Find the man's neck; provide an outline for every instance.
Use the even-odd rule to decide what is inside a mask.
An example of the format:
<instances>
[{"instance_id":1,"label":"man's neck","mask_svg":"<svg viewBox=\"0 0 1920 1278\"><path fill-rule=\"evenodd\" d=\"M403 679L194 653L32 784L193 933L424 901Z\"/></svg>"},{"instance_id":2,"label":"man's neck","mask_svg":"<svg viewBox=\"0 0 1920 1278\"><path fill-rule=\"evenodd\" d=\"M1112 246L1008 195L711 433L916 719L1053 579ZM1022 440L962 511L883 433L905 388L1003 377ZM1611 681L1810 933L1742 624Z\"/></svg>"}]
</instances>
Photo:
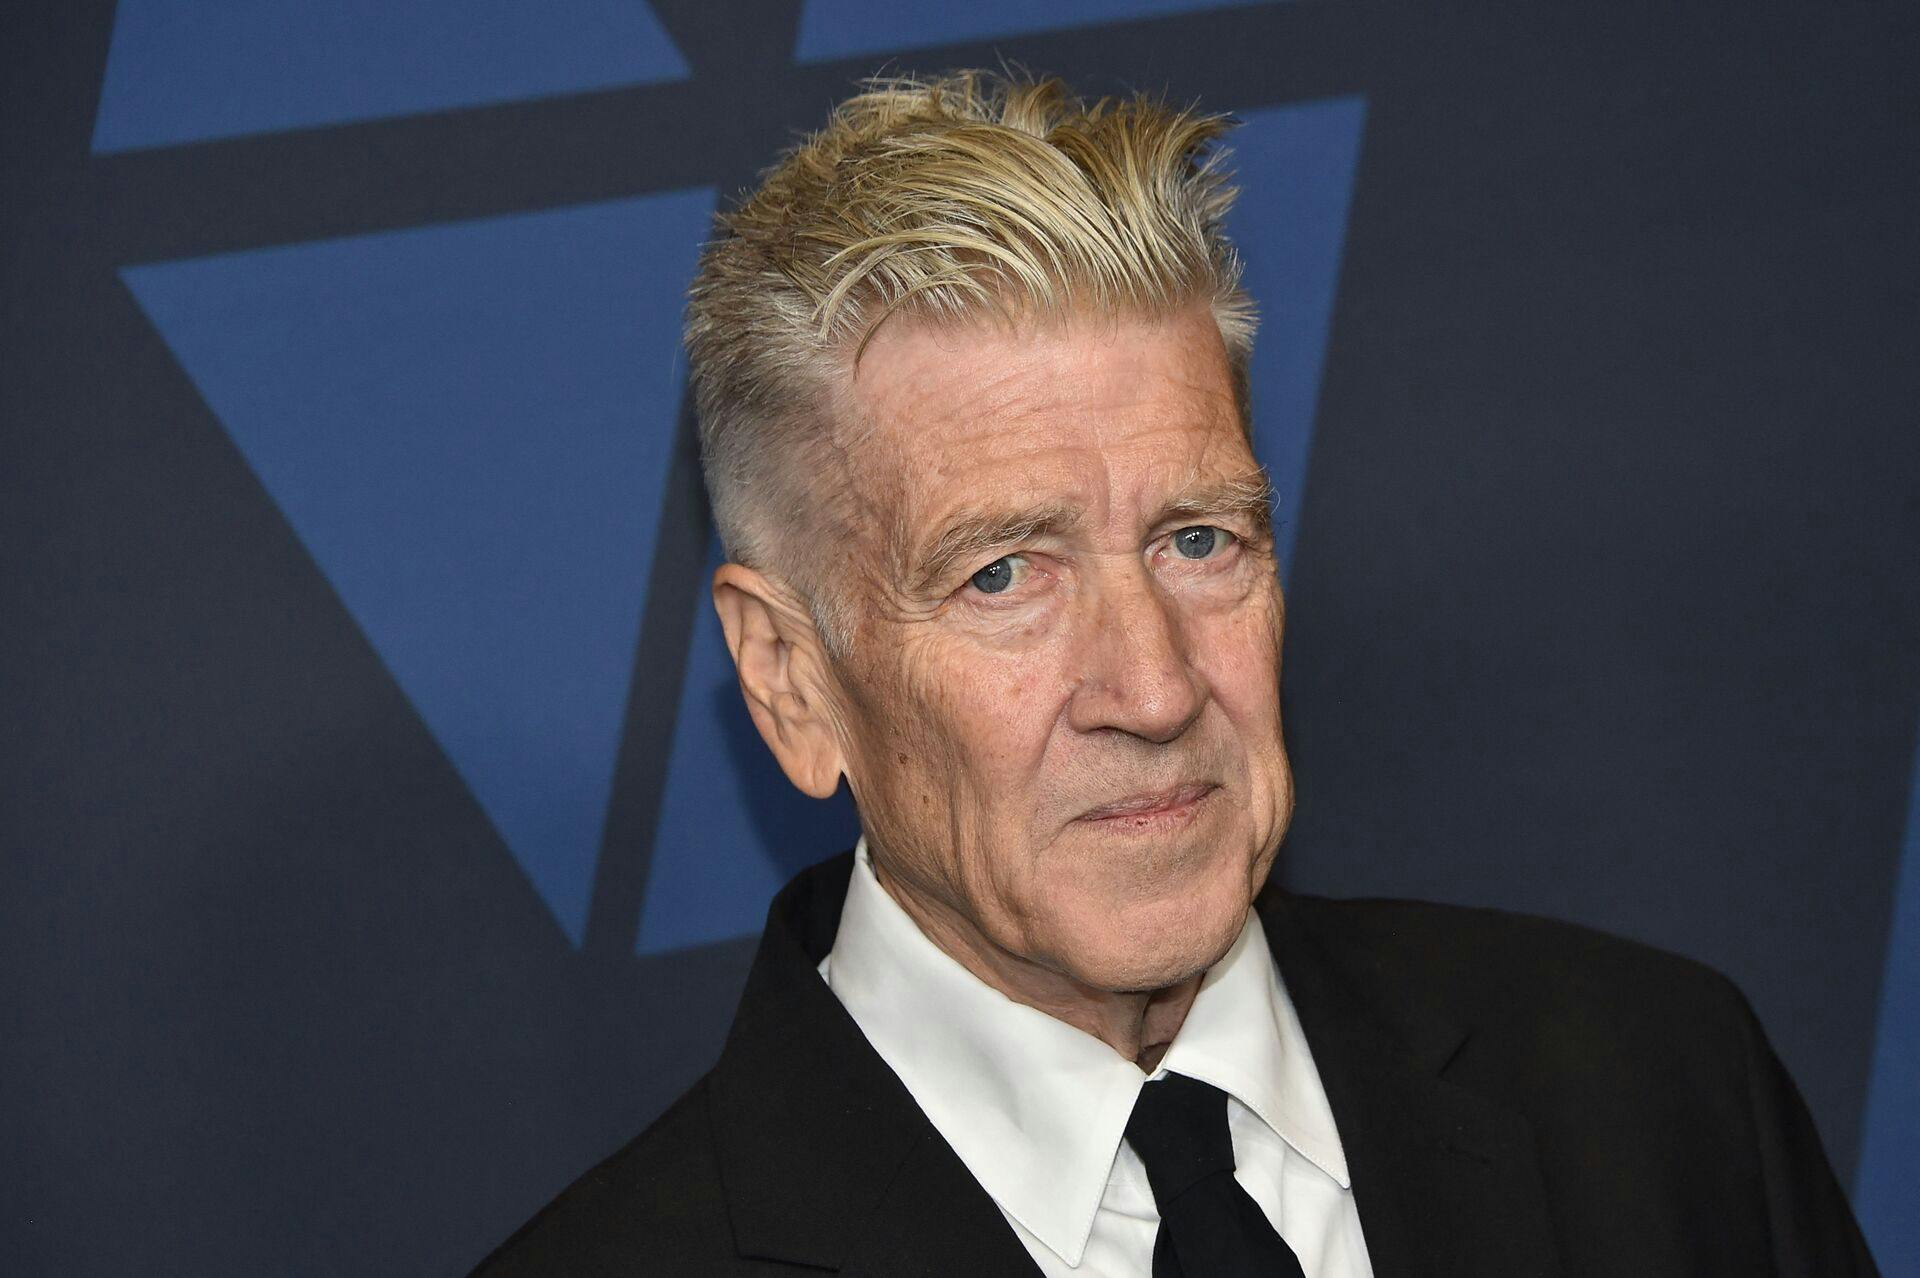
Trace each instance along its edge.
<instances>
[{"instance_id":1,"label":"man's neck","mask_svg":"<svg viewBox=\"0 0 1920 1278\"><path fill-rule=\"evenodd\" d=\"M1013 1001L1032 1007L1102 1041L1146 1072L1153 1072L1187 1016L1205 973L1199 973L1166 988L1143 991L1112 991L1094 987L998 946L950 908L910 891L874 859L873 870L881 886L932 943L983 982Z\"/></svg>"}]
</instances>

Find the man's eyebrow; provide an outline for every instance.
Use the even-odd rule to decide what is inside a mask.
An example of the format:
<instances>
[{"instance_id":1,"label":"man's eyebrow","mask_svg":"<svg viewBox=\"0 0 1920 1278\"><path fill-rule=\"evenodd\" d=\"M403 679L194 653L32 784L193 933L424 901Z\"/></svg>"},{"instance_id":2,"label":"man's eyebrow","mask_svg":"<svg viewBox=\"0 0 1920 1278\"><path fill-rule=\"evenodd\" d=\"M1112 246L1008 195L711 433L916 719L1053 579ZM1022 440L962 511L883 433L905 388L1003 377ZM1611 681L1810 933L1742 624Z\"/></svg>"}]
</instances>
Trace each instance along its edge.
<instances>
[{"instance_id":1,"label":"man's eyebrow","mask_svg":"<svg viewBox=\"0 0 1920 1278\"><path fill-rule=\"evenodd\" d=\"M1238 516L1251 522L1259 534L1271 536L1275 490L1264 467L1223 480L1194 486L1169 502L1163 507L1157 522L1163 523L1186 519L1219 518Z\"/></svg>"},{"instance_id":2,"label":"man's eyebrow","mask_svg":"<svg viewBox=\"0 0 1920 1278\"><path fill-rule=\"evenodd\" d=\"M916 593L929 589L943 581L955 567L997 549L1018 543L1034 536L1064 532L1079 524L1081 512L1077 505L1055 503L1013 511L965 511L950 522L917 561L909 566L909 587Z\"/></svg>"},{"instance_id":3,"label":"man's eyebrow","mask_svg":"<svg viewBox=\"0 0 1920 1278\"><path fill-rule=\"evenodd\" d=\"M1059 502L1015 511L965 511L950 522L916 563L909 566L909 589L918 594L937 586L957 566L1032 537L1069 531L1081 521L1080 507ZM1162 507L1156 522L1238 516L1250 522L1258 534L1271 536L1274 492L1268 473L1262 468L1223 480L1194 486Z\"/></svg>"}]
</instances>

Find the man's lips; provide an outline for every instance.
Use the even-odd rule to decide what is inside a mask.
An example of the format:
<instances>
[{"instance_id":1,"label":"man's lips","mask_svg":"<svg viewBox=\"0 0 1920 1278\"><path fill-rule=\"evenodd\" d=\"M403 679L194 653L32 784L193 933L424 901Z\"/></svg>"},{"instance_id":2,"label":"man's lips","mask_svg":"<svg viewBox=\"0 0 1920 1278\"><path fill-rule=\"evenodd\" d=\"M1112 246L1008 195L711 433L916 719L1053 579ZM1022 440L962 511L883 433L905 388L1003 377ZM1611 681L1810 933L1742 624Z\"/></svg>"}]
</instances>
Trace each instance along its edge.
<instances>
[{"instance_id":1,"label":"man's lips","mask_svg":"<svg viewBox=\"0 0 1920 1278\"><path fill-rule=\"evenodd\" d=\"M1094 821L1149 817L1179 810L1193 804L1219 787L1209 782L1188 782L1163 790L1138 794L1090 810L1076 819L1083 821Z\"/></svg>"}]
</instances>

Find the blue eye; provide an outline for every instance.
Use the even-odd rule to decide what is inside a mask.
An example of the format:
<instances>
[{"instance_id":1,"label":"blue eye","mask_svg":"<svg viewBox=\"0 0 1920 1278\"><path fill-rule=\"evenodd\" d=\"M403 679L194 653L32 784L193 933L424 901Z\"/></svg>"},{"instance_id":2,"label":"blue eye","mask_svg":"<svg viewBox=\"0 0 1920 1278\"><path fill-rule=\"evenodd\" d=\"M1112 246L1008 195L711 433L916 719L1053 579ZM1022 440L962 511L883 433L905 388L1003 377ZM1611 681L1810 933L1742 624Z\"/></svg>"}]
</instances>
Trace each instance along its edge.
<instances>
[{"instance_id":1,"label":"blue eye","mask_svg":"<svg viewBox=\"0 0 1920 1278\"><path fill-rule=\"evenodd\" d=\"M1003 593L1024 578L1029 567L1022 556L1012 555L1003 557L977 571L970 579L970 583L978 590L985 594Z\"/></svg>"},{"instance_id":2,"label":"blue eye","mask_svg":"<svg viewBox=\"0 0 1920 1278\"><path fill-rule=\"evenodd\" d=\"M1196 526L1180 530L1173 535L1173 544L1178 554L1185 558L1196 560L1205 559L1212 555L1226 534L1220 529L1210 526Z\"/></svg>"}]
</instances>

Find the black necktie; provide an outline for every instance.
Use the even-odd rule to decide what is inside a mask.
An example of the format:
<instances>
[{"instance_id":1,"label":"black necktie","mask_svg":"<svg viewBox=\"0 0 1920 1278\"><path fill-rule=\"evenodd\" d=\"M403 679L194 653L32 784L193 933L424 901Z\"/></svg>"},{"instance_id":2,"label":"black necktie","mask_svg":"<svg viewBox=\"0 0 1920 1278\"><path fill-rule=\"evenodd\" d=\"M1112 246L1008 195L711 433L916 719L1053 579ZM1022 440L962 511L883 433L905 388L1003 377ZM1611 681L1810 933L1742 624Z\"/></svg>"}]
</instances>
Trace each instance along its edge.
<instances>
[{"instance_id":1,"label":"black necktie","mask_svg":"<svg viewBox=\"0 0 1920 1278\"><path fill-rule=\"evenodd\" d=\"M1143 1087L1126 1128L1126 1139L1143 1162L1162 1219L1153 1254L1153 1278L1304 1278L1300 1263L1257 1205L1234 1178L1235 1161L1228 1124L1226 1094L1209 1084L1172 1073Z\"/></svg>"}]
</instances>

